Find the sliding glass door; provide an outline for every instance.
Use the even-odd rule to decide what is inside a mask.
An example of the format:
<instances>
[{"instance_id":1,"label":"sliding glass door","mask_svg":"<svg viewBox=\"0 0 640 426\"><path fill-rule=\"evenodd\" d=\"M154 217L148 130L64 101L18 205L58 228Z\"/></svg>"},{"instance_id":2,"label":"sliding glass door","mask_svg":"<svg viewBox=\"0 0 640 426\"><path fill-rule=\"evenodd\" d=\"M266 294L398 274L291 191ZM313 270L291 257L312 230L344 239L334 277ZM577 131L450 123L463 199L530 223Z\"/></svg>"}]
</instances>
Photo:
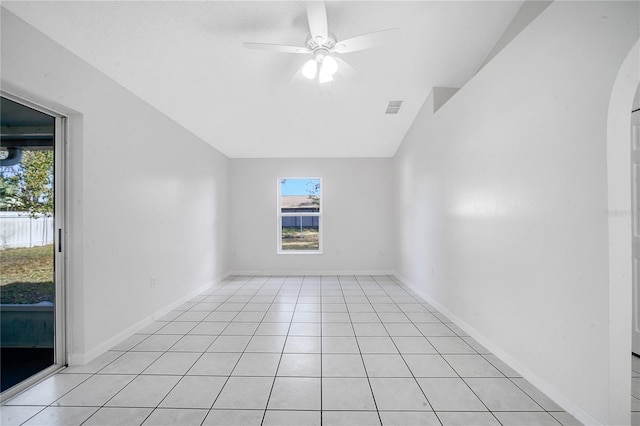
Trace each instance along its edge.
<instances>
[{"instance_id":1,"label":"sliding glass door","mask_svg":"<svg viewBox=\"0 0 640 426\"><path fill-rule=\"evenodd\" d=\"M0 380L3 399L43 375L64 364L63 301L63 202L63 143L64 117L4 94L0 100L1 123L0 146L0 349L1 363Z\"/></svg>"}]
</instances>

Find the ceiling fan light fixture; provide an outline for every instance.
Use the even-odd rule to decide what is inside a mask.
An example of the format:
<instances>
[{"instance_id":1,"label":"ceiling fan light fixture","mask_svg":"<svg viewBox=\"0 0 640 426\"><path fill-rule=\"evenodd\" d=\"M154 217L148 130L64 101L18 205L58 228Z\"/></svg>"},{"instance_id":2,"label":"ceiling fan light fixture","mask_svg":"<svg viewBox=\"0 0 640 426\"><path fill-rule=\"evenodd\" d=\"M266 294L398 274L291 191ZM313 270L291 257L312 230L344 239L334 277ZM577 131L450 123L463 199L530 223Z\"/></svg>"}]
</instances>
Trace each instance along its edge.
<instances>
[{"instance_id":1,"label":"ceiling fan light fixture","mask_svg":"<svg viewBox=\"0 0 640 426\"><path fill-rule=\"evenodd\" d=\"M306 1L307 17L309 28L309 35L305 42L304 46L297 46L267 43L244 43L244 48L284 53L290 53L312 55L314 59L307 61L299 71L308 79L313 80L317 78L321 84L332 81L339 66L348 73L354 71L352 67L339 56L343 54L369 49L384 42L391 33L398 33L398 28L382 30L360 35L344 40L338 40L329 30L327 20L325 0ZM337 58L331 55L339 55Z\"/></svg>"},{"instance_id":2,"label":"ceiling fan light fixture","mask_svg":"<svg viewBox=\"0 0 640 426\"><path fill-rule=\"evenodd\" d=\"M322 70L326 73L330 75L332 75L336 73L338 69L338 64L336 60L331 56L325 56L322 62Z\"/></svg>"},{"instance_id":3,"label":"ceiling fan light fixture","mask_svg":"<svg viewBox=\"0 0 640 426\"><path fill-rule=\"evenodd\" d=\"M333 77L332 75L328 73L323 69L325 67L321 67L319 74L319 83L322 84L327 83L333 81Z\"/></svg>"},{"instance_id":4,"label":"ceiling fan light fixture","mask_svg":"<svg viewBox=\"0 0 640 426\"><path fill-rule=\"evenodd\" d=\"M313 58L305 63L302 69L302 73L304 77L311 80L315 78L316 77L318 66L318 64Z\"/></svg>"}]
</instances>

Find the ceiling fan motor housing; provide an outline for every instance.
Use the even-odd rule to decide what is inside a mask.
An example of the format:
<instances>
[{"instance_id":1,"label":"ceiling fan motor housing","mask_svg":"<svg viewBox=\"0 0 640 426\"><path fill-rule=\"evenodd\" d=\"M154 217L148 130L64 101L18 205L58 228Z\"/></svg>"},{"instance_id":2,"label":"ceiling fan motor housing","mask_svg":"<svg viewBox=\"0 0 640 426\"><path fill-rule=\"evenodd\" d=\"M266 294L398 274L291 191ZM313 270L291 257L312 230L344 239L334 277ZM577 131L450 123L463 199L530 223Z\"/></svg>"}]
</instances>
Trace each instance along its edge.
<instances>
[{"instance_id":1,"label":"ceiling fan motor housing","mask_svg":"<svg viewBox=\"0 0 640 426\"><path fill-rule=\"evenodd\" d=\"M320 39L316 40L310 34L305 44L307 48L315 52L316 49L324 49L328 51L333 48L336 44L336 39L334 35L330 33L325 41Z\"/></svg>"},{"instance_id":2,"label":"ceiling fan motor housing","mask_svg":"<svg viewBox=\"0 0 640 426\"><path fill-rule=\"evenodd\" d=\"M329 51L325 48L321 47L317 48L313 51L315 61L319 63L323 61L325 57L329 55Z\"/></svg>"}]
</instances>

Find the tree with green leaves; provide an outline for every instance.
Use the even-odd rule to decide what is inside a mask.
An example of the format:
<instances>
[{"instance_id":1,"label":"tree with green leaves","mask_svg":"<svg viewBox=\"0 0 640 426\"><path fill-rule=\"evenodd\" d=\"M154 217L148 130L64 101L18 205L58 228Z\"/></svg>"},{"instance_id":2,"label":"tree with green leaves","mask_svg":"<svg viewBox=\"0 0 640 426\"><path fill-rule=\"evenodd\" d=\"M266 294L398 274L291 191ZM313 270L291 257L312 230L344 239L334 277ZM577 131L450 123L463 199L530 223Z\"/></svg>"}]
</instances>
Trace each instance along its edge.
<instances>
[{"instance_id":1,"label":"tree with green leaves","mask_svg":"<svg viewBox=\"0 0 640 426\"><path fill-rule=\"evenodd\" d=\"M309 180L306 182L307 192L308 193L307 197L311 200L312 204L317 205L321 204L320 203L319 196L320 185L320 181L315 179L313 180Z\"/></svg>"},{"instance_id":2,"label":"tree with green leaves","mask_svg":"<svg viewBox=\"0 0 640 426\"><path fill-rule=\"evenodd\" d=\"M54 199L53 188L53 150L40 150L38 151L24 151L20 164L9 168L0 168L0 209L6 211L21 211L28 212L31 217L44 216L53 216Z\"/></svg>"}]
</instances>

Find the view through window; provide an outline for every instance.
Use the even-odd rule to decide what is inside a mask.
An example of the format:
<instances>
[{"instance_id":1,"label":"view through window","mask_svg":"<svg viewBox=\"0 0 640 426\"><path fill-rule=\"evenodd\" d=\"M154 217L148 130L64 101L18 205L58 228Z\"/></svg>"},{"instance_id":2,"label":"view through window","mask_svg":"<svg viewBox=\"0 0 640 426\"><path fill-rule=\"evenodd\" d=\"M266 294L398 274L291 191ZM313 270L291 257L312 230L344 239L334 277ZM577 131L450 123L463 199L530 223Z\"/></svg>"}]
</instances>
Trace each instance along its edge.
<instances>
[{"instance_id":1,"label":"view through window","mask_svg":"<svg viewBox=\"0 0 640 426\"><path fill-rule=\"evenodd\" d=\"M55 363L55 287L54 212L55 208L54 191L56 177L54 172L56 121L54 117L2 96L0 100L2 134L0 136L0 356L0 392L4 392Z\"/></svg>"},{"instance_id":2,"label":"view through window","mask_svg":"<svg viewBox=\"0 0 640 426\"><path fill-rule=\"evenodd\" d=\"M279 220L278 233L278 253L321 253L322 249L321 227L322 197L321 178L280 178L278 182L278 216Z\"/></svg>"}]
</instances>

